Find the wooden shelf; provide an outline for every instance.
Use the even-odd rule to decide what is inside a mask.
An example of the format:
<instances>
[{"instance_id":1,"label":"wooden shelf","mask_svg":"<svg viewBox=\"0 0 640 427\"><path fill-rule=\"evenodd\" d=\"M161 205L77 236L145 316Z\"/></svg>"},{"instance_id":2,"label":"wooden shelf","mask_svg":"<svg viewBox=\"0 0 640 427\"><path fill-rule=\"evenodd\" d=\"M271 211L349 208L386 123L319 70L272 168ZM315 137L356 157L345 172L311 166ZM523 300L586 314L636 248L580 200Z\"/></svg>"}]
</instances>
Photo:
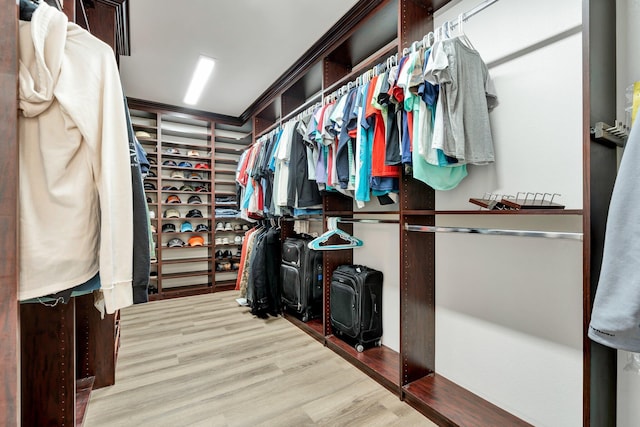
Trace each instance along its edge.
<instances>
[{"instance_id":1,"label":"wooden shelf","mask_svg":"<svg viewBox=\"0 0 640 427\"><path fill-rule=\"evenodd\" d=\"M91 393L95 379L96 377L93 376L77 380L76 381L76 416L75 425L79 427L83 426L85 420L86 412L89 402Z\"/></svg>"},{"instance_id":2,"label":"wooden shelf","mask_svg":"<svg viewBox=\"0 0 640 427\"><path fill-rule=\"evenodd\" d=\"M205 293L209 293L213 292L213 286L206 284L199 285L192 285L176 287L163 288L159 295L163 298L173 298L189 296L197 295Z\"/></svg>"},{"instance_id":3,"label":"wooden shelf","mask_svg":"<svg viewBox=\"0 0 640 427\"><path fill-rule=\"evenodd\" d=\"M236 183L235 181L217 180L215 180L215 184L218 185L235 185Z\"/></svg>"},{"instance_id":4,"label":"wooden shelf","mask_svg":"<svg viewBox=\"0 0 640 427\"><path fill-rule=\"evenodd\" d=\"M439 425L485 427L504 426L531 426L531 425L439 375L433 374L416 381L404 387L405 401Z\"/></svg>"},{"instance_id":5,"label":"wooden shelf","mask_svg":"<svg viewBox=\"0 0 640 427\"><path fill-rule=\"evenodd\" d=\"M162 153L162 157L172 159L189 160L194 162L198 161L199 162L209 162L212 160L211 157L205 155L201 156L189 156L185 154L171 154L163 152ZM204 151L208 150L208 148L204 148L200 151Z\"/></svg>"},{"instance_id":6,"label":"wooden shelf","mask_svg":"<svg viewBox=\"0 0 640 427\"><path fill-rule=\"evenodd\" d=\"M210 244L205 245L201 246L188 246L188 245L181 247L169 247L165 245L161 246L163 250L178 250L197 249L201 249L212 248L212 245Z\"/></svg>"},{"instance_id":7,"label":"wooden shelf","mask_svg":"<svg viewBox=\"0 0 640 427\"><path fill-rule=\"evenodd\" d=\"M208 257L200 257L199 258L195 258L173 259L166 259L162 260L163 265L164 264L176 264L193 263L208 262L212 262L213 260L212 258Z\"/></svg>"},{"instance_id":8,"label":"wooden shelf","mask_svg":"<svg viewBox=\"0 0 640 427\"><path fill-rule=\"evenodd\" d=\"M207 276L211 275L213 271L211 270L203 270L201 271L195 271L179 273L163 273L161 276L163 280L166 279L172 279L190 277Z\"/></svg>"},{"instance_id":9,"label":"wooden shelf","mask_svg":"<svg viewBox=\"0 0 640 427\"><path fill-rule=\"evenodd\" d=\"M235 170L217 170L216 169L215 174L234 175L235 177L236 172Z\"/></svg>"},{"instance_id":10,"label":"wooden shelf","mask_svg":"<svg viewBox=\"0 0 640 427\"><path fill-rule=\"evenodd\" d=\"M229 148L220 147L216 147L215 150L216 153L232 154L236 154L238 155L242 153L245 149L246 148L239 148L235 149Z\"/></svg>"},{"instance_id":11,"label":"wooden shelf","mask_svg":"<svg viewBox=\"0 0 640 427\"><path fill-rule=\"evenodd\" d=\"M184 144L180 142L164 140L164 136L174 136L183 138L196 139L207 141L211 138L212 135L210 131L206 133L195 132L181 131L162 128L160 130L163 137L163 145L174 144L182 144L186 146L189 145L197 146L197 144L190 144L186 143Z\"/></svg>"},{"instance_id":12,"label":"wooden shelf","mask_svg":"<svg viewBox=\"0 0 640 427\"><path fill-rule=\"evenodd\" d=\"M399 354L389 348L384 346L368 348L363 353L358 353L353 346L332 335L326 337L326 345L331 349L374 379L395 394L400 394L399 359Z\"/></svg>"},{"instance_id":13,"label":"wooden shelf","mask_svg":"<svg viewBox=\"0 0 640 427\"><path fill-rule=\"evenodd\" d=\"M216 291L234 290L236 285L236 281L235 279L233 280L220 280L215 282L215 287Z\"/></svg>"},{"instance_id":14,"label":"wooden shelf","mask_svg":"<svg viewBox=\"0 0 640 427\"><path fill-rule=\"evenodd\" d=\"M238 161L233 159L225 159L215 158L214 161L216 163L233 165L237 165Z\"/></svg>"}]
</instances>

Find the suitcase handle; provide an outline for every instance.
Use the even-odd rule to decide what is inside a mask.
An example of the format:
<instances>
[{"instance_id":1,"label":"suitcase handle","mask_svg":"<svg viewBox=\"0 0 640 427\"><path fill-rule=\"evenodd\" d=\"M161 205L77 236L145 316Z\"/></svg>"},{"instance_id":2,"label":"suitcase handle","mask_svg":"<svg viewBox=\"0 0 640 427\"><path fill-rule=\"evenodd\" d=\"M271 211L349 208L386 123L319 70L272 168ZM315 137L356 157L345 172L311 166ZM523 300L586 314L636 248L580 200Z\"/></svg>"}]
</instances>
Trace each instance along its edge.
<instances>
[{"instance_id":1,"label":"suitcase handle","mask_svg":"<svg viewBox=\"0 0 640 427\"><path fill-rule=\"evenodd\" d=\"M371 298L372 309L373 313L378 313L378 310L376 302L376 294L370 292ZM371 331L374 327L374 321L376 318L376 316L372 315L370 320L369 329Z\"/></svg>"}]
</instances>

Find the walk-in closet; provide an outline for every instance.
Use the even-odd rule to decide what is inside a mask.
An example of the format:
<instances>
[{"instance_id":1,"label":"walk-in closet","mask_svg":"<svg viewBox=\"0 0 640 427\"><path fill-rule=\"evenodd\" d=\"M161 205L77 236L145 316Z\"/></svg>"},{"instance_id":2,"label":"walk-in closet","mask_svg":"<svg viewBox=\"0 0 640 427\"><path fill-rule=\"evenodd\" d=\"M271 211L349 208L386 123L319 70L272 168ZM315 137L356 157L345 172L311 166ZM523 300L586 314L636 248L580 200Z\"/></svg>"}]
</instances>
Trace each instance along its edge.
<instances>
[{"instance_id":1,"label":"walk-in closet","mask_svg":"<svg viewBox=\"0 0 640 427\"><path fill-rule=\"evenodd\" d=\"M634 219L637 146L640 132L633 124L640 105L640 64L635 60L639 6L628 0L379 0L277 1L23 0L5 3L0 19L1 168L0 207L0 426L310 426L640 426L640 295L636 283L639 231Z\"/></svg>"}]
</instances>

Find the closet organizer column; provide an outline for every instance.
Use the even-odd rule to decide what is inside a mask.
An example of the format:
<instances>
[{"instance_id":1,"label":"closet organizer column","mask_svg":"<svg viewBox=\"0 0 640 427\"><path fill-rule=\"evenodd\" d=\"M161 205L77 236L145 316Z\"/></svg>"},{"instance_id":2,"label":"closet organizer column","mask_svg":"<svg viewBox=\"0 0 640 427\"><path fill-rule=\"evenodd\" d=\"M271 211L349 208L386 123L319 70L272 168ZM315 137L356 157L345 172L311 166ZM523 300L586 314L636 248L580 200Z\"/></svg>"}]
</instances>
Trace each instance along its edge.
<instances>
[{"instance_id":1,"label":"closet organizer column","mask_svg":"<svg viewBox=\"0 0 640 427\"><path fill-rule=\"evenodd\" d=\"M425 184L409 176L403 176L401 181L400 206L401 289L400 304L401 317L400 352L400 378L402 387L435 371L435 234L419 235L406 232L404 225L413 223L435 225L435 191ZM420 39L433 29L432 5L421 4L410 0L399 0L398 24L399 55L415 41Z\"/></svg>"},{"instance_id":2,"label":"closet organizer column","mask_svg":"<svg viewBox=\"0 0 640 427\"><path fill-rule=\"evenodd\" d=\"M17 121L17 88L18 52L17 39L18 17L18 6L14 0L1 0L0 5L1 10L9 12L0 14L0 90L0 104L2 119L0 123L0 166L3 176L3 182L0 189L0 257L3 261L0 265L0 343L0 417L0 425L18 425L20 412L19 407L19 359L20 349L18 333L19 327L18 296L18 261L16 249L18 245L17 193L19 176L18 166Z\"/></svg>"}]
</instances>

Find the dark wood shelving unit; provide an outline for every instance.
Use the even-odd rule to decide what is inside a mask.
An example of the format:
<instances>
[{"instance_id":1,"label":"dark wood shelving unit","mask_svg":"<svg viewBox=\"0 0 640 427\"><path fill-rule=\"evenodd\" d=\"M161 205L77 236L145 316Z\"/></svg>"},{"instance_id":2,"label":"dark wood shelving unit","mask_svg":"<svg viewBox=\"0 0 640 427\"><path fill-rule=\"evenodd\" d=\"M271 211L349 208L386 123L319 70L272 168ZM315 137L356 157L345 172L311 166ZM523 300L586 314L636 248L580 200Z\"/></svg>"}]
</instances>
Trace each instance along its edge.
<instances>
[{"instance_id":1,"label":"dark wood shelving unit","mask_svg":"<svg viewBox=\"0 0 640 427\"><path fill-rule=\"evenodd\" d=\"M554 209L499 211L482 210L472 207L460 210L436 210L434 190L419 181L402 176L398 211L388 212L398 216L400 225L399 235L401 255L400 278L400 352L383 347L365 350L362 354L331 334L329 306L330 278L337 265L353 263L352 250L328 251L323 254L324 286L324 310L322 319L304 323L294 316L286 314L285 318L365 372L433 420L444 425L529 425L507 412L438 374L435 359L436 332L435 327L435 269L436 239L434 233L417 233L404 230L405 224L435 226L437 216L455 215L472 216L585 216L584 209ZM433 29L433 12L448 4L451 0L384 0L378 2L342 35L323 47L315 62L307 65L296 74L283 79L280 91L257 101L253 116L254 136L256 140L334 92L370 68L408 47ZM323 224L330 217L351 218L355 216L381 214L374 211L354 211L352 199L328 192L323 198ZM340 228L349 233L353 231L353 224L341 223ZM317 75L321 67L321 92L317 94ZM283 239L293 231L282 230ZM587 356L585 366L591 363Z\"/></svg>"}]
</instances>

